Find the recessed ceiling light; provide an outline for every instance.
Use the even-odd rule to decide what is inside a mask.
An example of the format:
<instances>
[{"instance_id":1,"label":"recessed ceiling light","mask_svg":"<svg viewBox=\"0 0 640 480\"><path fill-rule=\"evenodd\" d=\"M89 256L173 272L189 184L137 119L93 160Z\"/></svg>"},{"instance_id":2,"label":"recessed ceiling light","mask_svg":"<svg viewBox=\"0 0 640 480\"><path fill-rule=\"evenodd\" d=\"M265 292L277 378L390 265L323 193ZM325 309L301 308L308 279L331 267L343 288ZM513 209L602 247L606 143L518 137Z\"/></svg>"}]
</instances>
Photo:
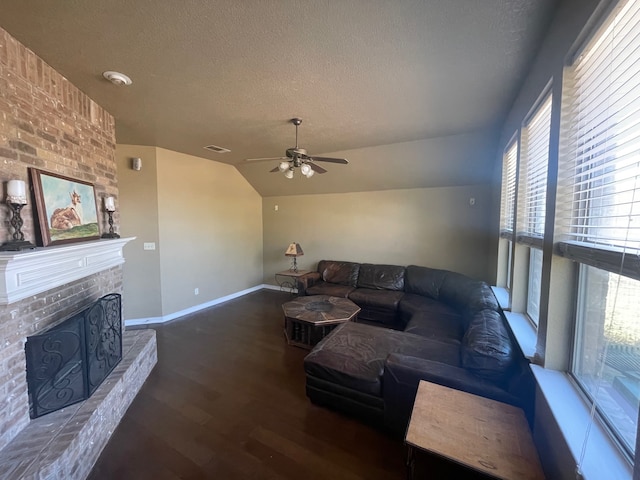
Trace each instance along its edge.
<instances>
[{"instance_id":1,"label":"recessed ceiling light","mask_svg":"<svg viewBox=\"0 0 640 480\"><path fill-rule=\"evenodd\" d=\"M108 80L115 85L120 86L127 86L132 84L132 80L126 75L119 72L111 71L106 71L103 73L103 77Z\"/></svg>"}]
</instances>

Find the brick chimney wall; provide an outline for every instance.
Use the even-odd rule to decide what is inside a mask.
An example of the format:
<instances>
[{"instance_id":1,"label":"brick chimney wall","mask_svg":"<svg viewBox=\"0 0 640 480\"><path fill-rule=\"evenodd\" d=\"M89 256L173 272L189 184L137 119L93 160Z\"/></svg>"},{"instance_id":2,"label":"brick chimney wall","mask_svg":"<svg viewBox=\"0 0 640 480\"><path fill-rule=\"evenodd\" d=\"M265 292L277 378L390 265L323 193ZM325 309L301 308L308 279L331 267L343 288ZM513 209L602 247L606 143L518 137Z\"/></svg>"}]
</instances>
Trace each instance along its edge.
<instances>
[{"instance_id":1,"label":"brick chimney wall","mask_svg":"<svg viewBox=\"0 0 640 480\"><path fill-rule=\"evenodd\" d=\"M113 196L117 198L118 190L115 156L115 123L113 117L37 56L0 27L0 244L9 239L12 232L9 225L10 213L4 202L7 181L13 179L25 180L29 186L28 166L94 183L100 212L102 196ZM122 293L122 267L116 267L111 269L8 305L0 305L0 449L4 448L29 421L24 348L26 337L48 326L66 315L108 293ZM35 244L34 211L31 202L22 210L25 238ZM105 229L106 219L99 211L101 229ZM117 211L113 222L118 223Z\"/></svg>"}]
</instances>

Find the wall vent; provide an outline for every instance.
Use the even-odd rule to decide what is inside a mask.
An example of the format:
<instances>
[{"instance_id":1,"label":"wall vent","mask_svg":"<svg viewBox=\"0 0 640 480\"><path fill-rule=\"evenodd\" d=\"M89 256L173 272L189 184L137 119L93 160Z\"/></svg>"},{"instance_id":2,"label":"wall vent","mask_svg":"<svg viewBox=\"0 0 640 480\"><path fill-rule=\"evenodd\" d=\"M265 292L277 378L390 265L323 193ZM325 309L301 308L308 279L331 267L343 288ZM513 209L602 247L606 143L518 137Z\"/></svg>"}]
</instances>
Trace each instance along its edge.
<instances>
[{"instance_id":1,"label":"wall vent","mask_svg":"<svg viewBox=\"0 0 640 480\"><path fill-rule=\"evenodd\" d=\"M225 148L214 145L209 145L202 148L212 151L216 153L225 153L230 152L230 150Z\"/></svg>"}]
</instances>

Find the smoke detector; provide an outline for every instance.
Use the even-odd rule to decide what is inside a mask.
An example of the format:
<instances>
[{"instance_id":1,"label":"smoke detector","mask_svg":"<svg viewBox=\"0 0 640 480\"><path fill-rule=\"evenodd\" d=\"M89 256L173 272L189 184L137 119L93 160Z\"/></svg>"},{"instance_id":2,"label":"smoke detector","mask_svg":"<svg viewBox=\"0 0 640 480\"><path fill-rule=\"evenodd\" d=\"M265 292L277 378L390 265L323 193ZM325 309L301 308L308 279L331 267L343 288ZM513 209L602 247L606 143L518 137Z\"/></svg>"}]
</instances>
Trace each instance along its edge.
<instances>
[{"instance_id":1,"label":"smoke detector","mask_svg":"<svg viewBox=\"0 0 640 480\"><path fill-rule=\"evenodd\" d=\"M132 84L132 80L126 75L119 72L111 71L106 71L103 73L103 77L108 80L115 85L120 86L127 86Z\"/></svg>"}]
</instances>

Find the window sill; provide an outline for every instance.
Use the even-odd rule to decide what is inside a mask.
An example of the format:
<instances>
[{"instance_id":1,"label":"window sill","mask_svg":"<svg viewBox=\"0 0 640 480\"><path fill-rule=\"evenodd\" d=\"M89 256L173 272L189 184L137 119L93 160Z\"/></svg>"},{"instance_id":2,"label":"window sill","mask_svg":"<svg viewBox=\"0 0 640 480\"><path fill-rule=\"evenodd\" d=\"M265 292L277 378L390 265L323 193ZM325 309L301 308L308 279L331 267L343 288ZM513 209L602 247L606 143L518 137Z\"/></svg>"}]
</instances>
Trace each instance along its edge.
<instances>
[{"instance_id":1,"label":"window sill","mask_svg":"<svg viewBox=\"0 0 640 480\"><path fill-rule=\"evenodd\" d=\"M590 421L590 411L566 373L542 368L536 365L531 365L536 381L553 416L576 463L580 458L583 446L583 440ZM631 480L632 476L632 468L619 451L599 422L595 420L590 430L589 439L584 456L584 462L581 469L582 477L587 480L594 480L606 478L610 480L620 479Z\"/></svg>"},{"instance_id":2,"label":"window sill","mask_svg":"<svg viewBox=\"0 0 640 480\"><path fill-rule=\"evenodd\" d=\"M529 320L524 314L505 311L505 316L514 335L525 357L531 360L533 359L536 351L537 337L537 332L535 328Z\"/></svg>"},{"instance_id":3,"label":"window sill","mask_svg":"<svg viewBox=\"0 0 640 480\"><path fill-rule=\"evenodd\" d=\"M507 289L503 287L491 286L492 289L500 306L504 310L510 309L510 295Z\"/></svg>"},{"instance_id":4,"label":"window sill","mask_svg":"<svg viewBox=\"0 0 640 480\"><path fill-rule=\"evenodd\" d=\"M510 298L508 290L503 287L491 286L492 289L500 306L504 312L510 327L525 357L532 361L535 355L537 340L537 332L535 328L529 320L524 314L516 313L508 311Z\"/></svg>"},{"instance_id":5,"label":"window sill","mask_svg":"<svg viewBox=\"0 0 640 480\"><path fill-rule=\"evenodd\" d=\"M580 458L583 446L584 436L590 422L590 410L566 373L548 369L532 364L531 367L538 386L571 453L576 465ZM599 422L595 419L590 431L581 471L584 480L598 480L604 478L611 480L632 480L632 467L622 454ZM527 317L523 314L504 311L505 315L512 331L524 355L531 360L535 354L537 339L537 331ZM508 304L508 290L498 287L492 287L502 308L506 308L503 303Z\"/></svg>"}]
</instances>

